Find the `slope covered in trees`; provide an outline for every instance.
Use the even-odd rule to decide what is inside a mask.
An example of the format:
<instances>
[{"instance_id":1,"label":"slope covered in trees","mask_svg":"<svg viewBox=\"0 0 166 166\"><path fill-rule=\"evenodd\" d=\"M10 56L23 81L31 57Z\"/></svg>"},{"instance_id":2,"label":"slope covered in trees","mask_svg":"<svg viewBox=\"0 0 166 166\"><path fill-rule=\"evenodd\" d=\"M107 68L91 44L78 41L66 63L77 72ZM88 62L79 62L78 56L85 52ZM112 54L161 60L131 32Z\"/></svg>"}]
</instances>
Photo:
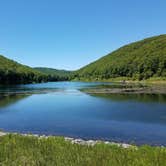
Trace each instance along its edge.
<instances>
[{"instance_id":1,"label":"slope covered in trees","mask_svg":"<svg viewBox=\"0 0 166 166\"><path fill-rule=\"evenodd\" d=\"M79 79L84 79L88 78L94 80L99 80L120 77L129 77L133 79L141 80L146 79L153 77L160 77L165 78L166 76L166 35L159 35L161 36L157 36L145 39L125 46L111 53L92 63L86 66L75 72L76 77Z\"/></svg>"},{"instance_id":2,"label":"slope covered in trees","mask_svg":"<svg viewBox=\"0 0 166 166\"><path fill-rule=\"evenodd\" d=\"M0 84L7 84L27 83L38 82L55 81L59 81L70 80L74 78L81 80L87 79L90 80L102 80L119 77L124 77L131 78L135 80L141 80L150 78L155 77L160 77L166 79L166 35L161 35L142 40L122 47L115 51L88 65L74 72L62 70L58 70L49 68L33 68L20 64L1 55L0 56Z\"/></svg>"},{"instance_id":3,"label":"slope covered in trees","mask_svg":"<svg viewBox=\"0 0 166 166\"><path fill-rule=\"evenodd\" d=\"M5 57L1 55L0 56L0 84L11 84L24 83L41 82L47 81L47 75L40 72L29 67L18 63Z\"/></svg>"},{"instance_id":4,"label":"slope covered in trees","mask_svg":"<svg viewBox=\"0 0 166 166\"><path fill-rule=\"evenodd\" d=\"M66 80L70 80L71 76L72 76L72 72L71 71L63 70L59 70L51 68L41 67L37 67L33 69L40 71L38 72L40 72L44 73L48 75L50 82L51 80L54 81L61 81L59 80L63 81Z\"/></svg>"}]
</instances>

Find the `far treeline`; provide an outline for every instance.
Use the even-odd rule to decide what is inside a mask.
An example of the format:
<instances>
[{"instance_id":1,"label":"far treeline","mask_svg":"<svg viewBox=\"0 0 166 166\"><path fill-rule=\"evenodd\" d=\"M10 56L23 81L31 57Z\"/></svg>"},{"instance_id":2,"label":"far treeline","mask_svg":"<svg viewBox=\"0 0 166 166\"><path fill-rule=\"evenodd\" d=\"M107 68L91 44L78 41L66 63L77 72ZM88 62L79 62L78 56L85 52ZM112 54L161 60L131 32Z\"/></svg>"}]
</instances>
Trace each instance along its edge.
<instances>
[{"instance_id":1,"label":"far treeline","mask_svg":"<svg viewBox=\"0 0 166 166\"><path fill-rule=\"evenodd\" d=\"M63 70L59 70L50 68L42 67L35 67L37 68L33 68L36 70L47 75L48 76L48 80L51 81L64 81L71 80L73 77L73 73L71 71Z\"/></svg>"},{"instance_id":2,"label":"far treeline","mask_svg":"<svg viewBox=\"0 0 166 166\"><path fill-rule=\"evenodd\" d=\"M166 35L161 35L142 40L122 47L115 51L86 66L76 71L57 70L55 69L39 67L37 68L32 68L18 63L12 60L6 58L0 55L0 84L19 84L43 82L54 81L80 80L100 81L105 80L110 80L116 78L121 78L121 77L134 80L146 80L152 78L161 78L162 80L166 80Z\"/></svg>"}]
</instances>

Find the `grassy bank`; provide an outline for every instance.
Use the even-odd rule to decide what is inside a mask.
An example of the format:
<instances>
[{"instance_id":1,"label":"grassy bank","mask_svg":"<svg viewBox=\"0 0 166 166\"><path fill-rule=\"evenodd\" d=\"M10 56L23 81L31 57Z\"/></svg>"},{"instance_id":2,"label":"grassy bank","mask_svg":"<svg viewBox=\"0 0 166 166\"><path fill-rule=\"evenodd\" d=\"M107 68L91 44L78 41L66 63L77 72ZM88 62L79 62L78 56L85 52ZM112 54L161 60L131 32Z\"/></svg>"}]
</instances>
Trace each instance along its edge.
<instances>
[{"instance_id":1,"label":"grassy bank","mask_svg":"<svg viewBox=\"0 0 166 166\"><path fill-rule=\"evenodd\" d=\"M121 82L132 83L150 84L154 84L159 85L164 84L165 86L166 82L166 77L152 77L148 79L144 80L132 79L134 78L128 77L118 77L114 78L104 79L85 78L78 78L80 79L76 78L71 81L76 81L91 82L110 82L117 83Z\"/></svg>"},{"instance_id":2,"label":"grassy bank","mask_svg":"<svg viewBox=\"0 0 166 166\"><path fill-rule=\"evenodd\" d=\"M0 137L0 165L26 165L35 166L39 165L46 166L55 166L53 165L63 166L111 166L109 165L116 166L122 166L120 165L127 166L162 166L166 165L166 148L145 146L139 147L136 149L131 147L126 149L119 147L115 145L108 145L100 143L94 146L89 146L76 144L72 144L68 141L65 141L63 137L58 137L40 138L10 134Z\"/></svg>"}]
</instances>

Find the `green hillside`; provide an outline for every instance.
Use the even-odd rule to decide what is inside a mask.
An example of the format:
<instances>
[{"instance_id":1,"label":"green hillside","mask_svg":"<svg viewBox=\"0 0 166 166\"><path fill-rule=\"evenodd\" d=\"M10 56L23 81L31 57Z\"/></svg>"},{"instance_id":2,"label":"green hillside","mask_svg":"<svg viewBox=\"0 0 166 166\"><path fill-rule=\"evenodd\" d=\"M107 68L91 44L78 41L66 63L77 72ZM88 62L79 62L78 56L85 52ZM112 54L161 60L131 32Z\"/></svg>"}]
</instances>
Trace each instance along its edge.
<instances>
[{"instance_id":1,"label":"green hillside","mask_svg":"<svg viewBox=\"0 0 166 166\"><path fill-rule=\"evenodd\" d=\"M44 74L27 66L20 64L1 55L0 56L0 84L10 84L25 83L40 82L47 81L47 75Z\"/></svg>"},{"instance_id":2,"label":"green hillside","mask_svg":"<svg viewBox=\"0 0 166 166\"><path fill-rule=\"evenodd\" d=\"M49 80L54 80L52 81L56 80L54 81L59 80L69 80L71 76L72 72L71 71L63 70L59 70L51 68L41 67L37 67L33 69L40 71L38 72L41 72L47 74L49 76Z\"/></svg>"},{"instance_id":3,"label":"green hillside","mask_svg":"<svg viewBox=\"0 0 166 166\"><path fill-rule=\"evenodd\" d=\"M78 80L104 80L113 78L122 77L130 78L134 80L141 80L158 77L162 79L166 79L166 35L161 35L142 40L122 47L115 51L88 65L74 72L63 70L59 70L48 68L38 67L40 68L31 68L27 66L18 63L12 60L8 59L1 55L0 56L0 84L13 83L29 83L36 82L55 81L59 81L70 80L74 78Z\"/></svg>"},{"instance_id":4,"label":"green hillside","mask_svg":"<svg viewBox=\"0 0 166 166\"><path fill-rule=\"evenodd\" d=\"M160 77L165 78L166 76L166 35L161 35L142 40L125 46L111 53L92 63L75 72L77 79L85 79L98 80L114 78L119 77L127 77L131 78L135 80L140 80L147 79L153 77Z\"/></svg>"}]
</instances>

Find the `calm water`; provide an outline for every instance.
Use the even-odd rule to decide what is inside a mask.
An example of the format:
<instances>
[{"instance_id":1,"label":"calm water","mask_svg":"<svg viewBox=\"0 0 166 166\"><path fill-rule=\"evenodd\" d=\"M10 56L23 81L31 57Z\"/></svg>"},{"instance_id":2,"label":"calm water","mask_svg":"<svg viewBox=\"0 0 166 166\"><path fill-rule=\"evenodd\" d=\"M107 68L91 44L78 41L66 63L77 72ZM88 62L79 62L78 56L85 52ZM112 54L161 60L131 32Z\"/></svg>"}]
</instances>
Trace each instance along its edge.
<instances>
[{"instance_id":1,"label":"calm water","mask_svg":"<svg viewBox=\"0 0 166 166\"><path fill-rule=\"evenodd\" d=\"M96 95L90 95L82 92L78 89L96 86L104 83L92 83L70 82L59 82L57 83L49 83L30 85L23 85L8 87L0 87L0 129L7 131L12 131L24 133L35 133L51 135L60 135L88 139L98 139L115 141L120 142L126 142L140 144L166 145L166 95L160 95L132 94L128 95L116 94L110 95L106 94Z\"/></svg>"}]
</instances>

